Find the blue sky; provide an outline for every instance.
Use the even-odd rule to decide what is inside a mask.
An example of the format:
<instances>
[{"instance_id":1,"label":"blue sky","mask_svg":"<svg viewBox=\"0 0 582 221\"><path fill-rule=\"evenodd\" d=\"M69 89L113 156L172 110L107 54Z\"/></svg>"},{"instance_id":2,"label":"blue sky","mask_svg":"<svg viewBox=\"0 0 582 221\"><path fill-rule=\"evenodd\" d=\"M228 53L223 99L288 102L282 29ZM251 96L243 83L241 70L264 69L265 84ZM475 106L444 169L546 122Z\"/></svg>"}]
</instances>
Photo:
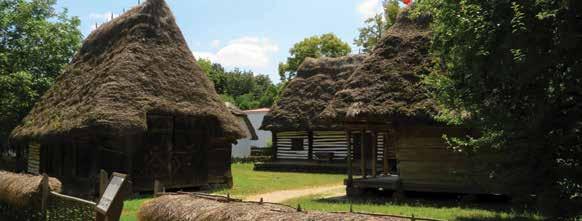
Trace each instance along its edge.
<instances>
[{"instance_id":1,"label":"blue sky","mask_svg":"<svg viewBox=\"0 0 582 221\"><path fill-rule=\"evenodd\" d=\"M292 45L306 37L331 32L335 33L343 40L351 44L357 35L357 29L362 26L365 19L381 11L381 0L166 0L170 6L183 33L188 42L190 48L197 58L202 57L210 59L230 69L237 67L258 73L269 75L274 82L278 82L277 66L279 62L284 62ZM102 23L110 19L112 13L117 15L137 4L137 0L58 0L57 9L67 8L70 15L77 16L82 20L81 29L85 37L91 32L96 23ZM353 53L357 52L357 48L352 45Z\"/></svg>"}]
</instances>

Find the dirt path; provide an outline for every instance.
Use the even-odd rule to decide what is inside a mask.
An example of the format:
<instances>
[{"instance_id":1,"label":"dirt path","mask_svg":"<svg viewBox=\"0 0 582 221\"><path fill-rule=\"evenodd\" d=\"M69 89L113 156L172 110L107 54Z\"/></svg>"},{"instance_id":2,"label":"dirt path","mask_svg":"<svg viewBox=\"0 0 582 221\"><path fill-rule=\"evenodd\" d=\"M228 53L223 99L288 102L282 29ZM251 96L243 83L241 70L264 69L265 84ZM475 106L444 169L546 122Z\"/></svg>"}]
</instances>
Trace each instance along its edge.
<instances>
[{"instance_id":1,"label":"dirt path","mask_svg":"<svg viewBox=\"0 0 582 221\"><path fill-rule=\"evenodd\" d=\"M246 201L259 201L262 197L264 202L276 203L280 203L292 199L312 195L324 195L328 197L341 196L345 194L345 185L334 185L332 186L327 186L310 188L278 191L256 195L250 196L244 199Z\"/></svg>"}]
</instances>

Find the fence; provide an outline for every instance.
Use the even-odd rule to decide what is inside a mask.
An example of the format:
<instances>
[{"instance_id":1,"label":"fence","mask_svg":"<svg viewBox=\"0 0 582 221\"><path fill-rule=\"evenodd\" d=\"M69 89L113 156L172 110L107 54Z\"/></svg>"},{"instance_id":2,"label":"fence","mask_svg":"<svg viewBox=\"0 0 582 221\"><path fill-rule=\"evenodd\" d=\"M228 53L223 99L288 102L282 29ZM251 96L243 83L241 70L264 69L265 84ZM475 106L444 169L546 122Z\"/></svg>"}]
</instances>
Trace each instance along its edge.
<instances>
[{"instance_id":1,"label":"fence","mask_svg":"<svg viewBox=\"0 0 582 221\"><path fill-rule=\"evenodd\" d=\"M43 179L41 196L34 199L41 199L40 208L38 203L32 203L29 205L22 207L15 206L7 203L0 202L0 220L47 221L60 221L64 220L79 221L95 220L95 212L94 214L95 203L81 199L57 193L57 192L48 191L48 177L45 176Z\"/></svg>"},{"instance_id":2,"label":"fence","mask_svg":"<svg viewBox=\"0 0 582 221\"><path fill-rule=\"evenodd\" d=\"M286 207L290 208L299 212L308 212L299 205L296 207L292 207L284 204L263 202L263 198L259 202L249 201L245 201L238 199L231 198L230 196L223 196L210 194L200 193L185 192L169 193L165 193L161 192L154 195L157 197L167 195L190 195L197 198L206 199L219 202L226 203L238 203L251 204L262 205L269 204L278 206L282 207ZM392 215L380 214L360 212L354 212L350 206L350 212L327 212L331 214L347 215L354 214L371 216L377 218L380 220L386 219L418 221L443 221L443 220L427 218L415 217L414 215L410 216Z\"/></svg>"},{"instance_id":3,"label":"fence","mask_svg":"<svg viewBox=\"0 0 582 221\"><path fill-rule=\"evenodd\" d=\"M180 191L176 193L166 193L164 187L162 183L156 180L154 184L154 197L158 197L166 195L191 195L200 198L208 199L226 203L233 202L252 204L260 204L258 205L266 204L270 204L285 207L289 207L291 206L283 204L277 203L272 203L264 202L262 197L259 202L251 201L244 201L240 199L235 199L230 197L230 193L225 196L193 192L184 192ZM392 215L370 213L360 212L354 212L352 207L350 204L350 212L329 212L336 214L356 214L374 216L380 218L394 218L403 220L418 221L444 221L437 219L425 218L412 216ZM301 212L306 212L306 210L302 209L300 204L297 208L291 207Z\"/></svg>"}]
</instances>

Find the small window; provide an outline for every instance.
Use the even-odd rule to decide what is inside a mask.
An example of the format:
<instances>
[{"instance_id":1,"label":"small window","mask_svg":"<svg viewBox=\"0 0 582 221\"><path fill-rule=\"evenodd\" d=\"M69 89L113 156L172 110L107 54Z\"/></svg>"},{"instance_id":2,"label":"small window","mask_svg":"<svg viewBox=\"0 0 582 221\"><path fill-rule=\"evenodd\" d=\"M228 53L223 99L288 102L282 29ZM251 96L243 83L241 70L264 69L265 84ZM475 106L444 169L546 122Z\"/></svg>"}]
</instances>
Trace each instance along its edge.
<instances>
[{"instance_id":1,"label":"small window","mask_svg":"<svg viewBox=\"0 0 582 221\"><path fill-rule=\"evenodd\" d=\"M297 151L303 151L304 149L304 139L300 138L293 138L291 141L292 146L292 150Z\"/></svg>"}]
</instances>

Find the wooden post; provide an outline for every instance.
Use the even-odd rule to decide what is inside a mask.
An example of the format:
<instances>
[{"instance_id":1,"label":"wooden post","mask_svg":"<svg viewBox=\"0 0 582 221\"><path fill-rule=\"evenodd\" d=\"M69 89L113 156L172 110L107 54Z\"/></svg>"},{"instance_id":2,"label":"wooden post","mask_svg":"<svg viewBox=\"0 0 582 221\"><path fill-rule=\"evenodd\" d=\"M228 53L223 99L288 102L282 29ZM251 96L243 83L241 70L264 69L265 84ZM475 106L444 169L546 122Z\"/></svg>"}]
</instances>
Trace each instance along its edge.
<instances>
[{"instance_id":1,"label":"wooden post","mask_svg":"<svg viewBox=\"0 0 582 221\"><path fill-rule=\"evenodd\" d=\"M353 170L352 160L353 154L351 138L351 132L350 130L346 130L346 135L347 153L348 179L348 187L350 187L353 181L353 173L352 168Z\"/></svg>"},{"instance_id":2,"label":"wooden post","mask_svg":"<svg viewBox=\"0 0 582 221\"><path fill-rule=\"evenodd\" d=\"M106 188L109 183L109 178L108 174L105 170L101 169L99 175L99 195L101 196L105 192Z\"/></svg>"},{"instance_id":3,"label":"wooden post","mask_svg":"<svg viewBox=\"0 0 582 221\"><path fill-rule=\"evenodd\" d=\"M375 178L377 174L376 172L377 154L377 138L376 131L371 131L371 141L372 155L371 160L372 166L371 164L372 170L372 177L374 177Z\"/></svg>"},{"instance_id":4,"label":"wooden post","mask_svg":"<svg viewBox=\"0 0 582 221\"><path fill-rule=\"evenodd\" d=\"M389 174L388 161L388 144L389 140L388 132L387 132L383 134L383 175L386 176Z\"/></svg>"},{"instance_id":5,"label":"wooden post","mask_svg":"<svg viewBox=\"0 0 582 221\"><path fill-rule=\"evenodd\" d=\"M313 158L313 131L309 131L308 134L308 160L312 160Z\"/></svg>"},{"instance_id":6,"label":"wooden post","mask_svg":"<svg viewBox=\"0 0 582 221\"><path fill-rule=\"evenodd\" d=\"M362 177L365 179L367 174L366 169L366 165L365 148L365 136L366 132L363 128L360 132L360 150L361 154L360 159L360 164Z\"/></svg>"},{"instance_id":7,"label":"wooden post","mask_svg":"<svg viewBox=\"0 0 582 221\"><path fill-rule=\"evenodd\" d=\"M162 186L160 181L156 179L154 182L154 197L158 197L159 195L162 191Z\"/></svg>"},{"instance_id":8,"label":"wooden post","mask_svg":"<svg viewBox=\"0 0 582 221\"><path fill-rule=\"evenodd\" d=\"M109 183L109 178L108 174L105 170L101 169L99 173L99 196L101 197L104 193ZM99 221L105 221L107 220L106 216L100 213L96 213L96 220Z\"/></svg>"},{"instance_id":9,"label":"wooden post","mask_svg":"<svg viewBox=\"0 0 582 221\"><path fill-rule=\"evenodd\" d=\"M48 202L49 190L50 192L49 185L49 178L47 174L45 172L41 181L42 188L42 198L41 202L42 218L43 220L47 220L47 214Z\"/></svg>"},{"instance_id":10,"label":"wooden post","mask_svg":"<svg viewBox=\"0 0 582 221\"><path fill-rule=\"evenodd\" d=\"M272 160L277 160L277 154L278 150L276 149L278 149L277 144L277 133L278 132L274 131L272 133Z\"/></svg>"}]
</instances>

